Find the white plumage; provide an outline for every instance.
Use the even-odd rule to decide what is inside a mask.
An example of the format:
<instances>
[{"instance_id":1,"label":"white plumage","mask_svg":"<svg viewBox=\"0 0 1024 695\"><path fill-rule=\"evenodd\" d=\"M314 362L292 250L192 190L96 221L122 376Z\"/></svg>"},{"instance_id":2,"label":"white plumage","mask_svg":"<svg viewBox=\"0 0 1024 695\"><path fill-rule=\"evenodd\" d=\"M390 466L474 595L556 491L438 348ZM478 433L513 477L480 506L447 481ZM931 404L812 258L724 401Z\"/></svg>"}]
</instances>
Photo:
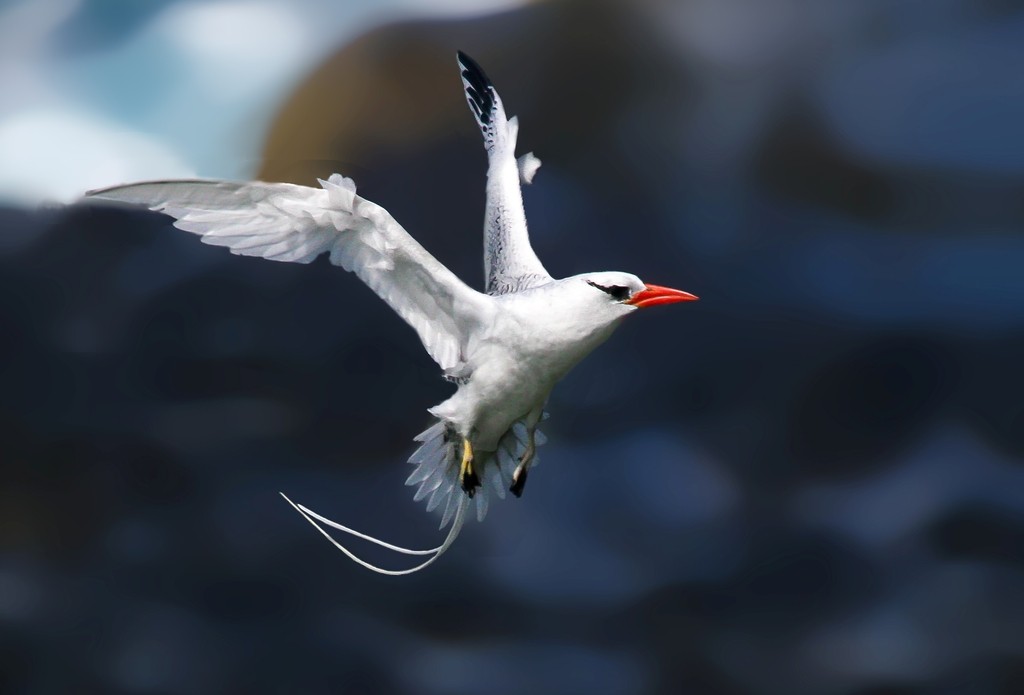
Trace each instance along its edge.
<instances>
[{"instance_id":1,"label":"white plumage","mask_svg":"<svg viewBox=\"0 0 1024 695\"><path fill-rule=\"evenodd\" d=\"M135 183L89 192L88 198L145 206L175 218L174 226L201 236L202 242L229 248L232 253L305 264L326 253L332 263L356 274L416 331L428 353L458 387L452 397L429 410L439 421L415 438L422 444L409 460L415 466L406 483L417 487L414 500L426 500L427 510L441 509L441 527L453 522L445 541L436 548L412 551L346 528L288 500L302 515L352 560L383 574L409 574L430 565L453 544L472 505L479 521L486 515L492 494L504 499L506 488L519 496L544 436L536 429L551 389L574 365L608 337L623 318L640 307L696 299L688 293L642 283L636 276L617 272L590 273L559 280L550 277L530 245L519 185L530 182L541 162L530 153L515 159L518 120L508 117L493 86L476 63L460 52L458 58L467 101L483 134L489 159L484 254L487 295L468 287L413 239L385 209L357 195L354 182L335 173L317 188L279 183L190 180ZM430 556L418 566L399 571L384 570L363 561L330 536L324 525L403 554Z\"/></svg>"}]
</instances>

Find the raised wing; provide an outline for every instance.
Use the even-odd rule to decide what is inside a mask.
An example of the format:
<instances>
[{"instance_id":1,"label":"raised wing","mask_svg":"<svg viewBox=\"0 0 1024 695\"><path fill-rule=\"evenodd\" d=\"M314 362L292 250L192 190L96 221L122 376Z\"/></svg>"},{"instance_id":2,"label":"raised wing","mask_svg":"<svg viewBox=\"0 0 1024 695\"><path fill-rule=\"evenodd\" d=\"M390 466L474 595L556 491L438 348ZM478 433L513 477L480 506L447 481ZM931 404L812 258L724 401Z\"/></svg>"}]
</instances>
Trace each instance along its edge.
<instances>
[{"instance_id":1,"label":"raised wing","mask_svg":"<svg viewBox=\"0 0 1024 695\"><path fill-rule=\"evenodd\" d=\"M228 247L232 253L289 262L308 263L323 253L329 253L331 262L353 272L415 329L430 356L446 371L456 369L463 360L467 341L476 327L489 321L492 300L467 286L423 248L383 208L356 195L353 181L335 174L318 189L282 183L189 180L137 183L88 192L89 198L142 205L175 218L174 226L202 236L203 243Z\"/></svg>"},{"instance_id":2,"label":"raised wing","mask_svg":"<svg viewBox=\"0 0 1024 695\"><path fill-rule=\"evenodd\" d=\"M518 131L518 122L515 117L507 118L500 98L489 79L475 61L460 51L457 56L467 101L482 132L489 161L486 205L484 263L487 293L493 295L509 293L546 284L552 280L530 245L520 186L521 182L529 184L541 162L530 152L517 161L514 154Z\"/></svg>"}]
</instances>

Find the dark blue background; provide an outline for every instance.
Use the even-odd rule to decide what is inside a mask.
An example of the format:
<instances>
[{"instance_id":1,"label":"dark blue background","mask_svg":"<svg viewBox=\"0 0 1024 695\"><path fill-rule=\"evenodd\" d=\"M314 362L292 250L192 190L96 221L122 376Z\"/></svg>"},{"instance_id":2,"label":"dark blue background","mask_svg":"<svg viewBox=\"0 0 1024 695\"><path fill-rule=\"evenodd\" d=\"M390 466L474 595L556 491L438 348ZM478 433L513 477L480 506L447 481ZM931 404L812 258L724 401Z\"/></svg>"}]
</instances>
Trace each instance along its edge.
<instances>
[{"instance_id":1,"label":"dark blue background","mask_svg":"<svg viewBox=\"0 0 1024 695\"><path fill-rule=\"evenodd\" d=\"M522 123L520 145L545 161L525 199L536 250L556 276L612 267L700 294L701 302L642 313L571 374L551 397L547 444L523 498L499 503L432 569L402 580L375 576L347 562L277 496L279 490L331 518L404 545L436 543L436 523L403 486L413 436L430 421L424 410L451 392L408 328L354 278L325 262L292 266L233 256L176 230L158 215L79 207L0 210L0 692L249 693L1024 693L1024 236L1024 71L1024 6L1016 2L725 4L723 39L695 1L661 15L612 3L559 2L487 18L386 27L337 52L297 91L271 132L260 177L305 182L342 170L466 280L479 287L484 157L459 90L453 52L460 47L481 61ZM69 46L85 52L120 35L100 25ZM148 20L141 10L123 19L125 28Z\"/></svg>"}]
</instances>

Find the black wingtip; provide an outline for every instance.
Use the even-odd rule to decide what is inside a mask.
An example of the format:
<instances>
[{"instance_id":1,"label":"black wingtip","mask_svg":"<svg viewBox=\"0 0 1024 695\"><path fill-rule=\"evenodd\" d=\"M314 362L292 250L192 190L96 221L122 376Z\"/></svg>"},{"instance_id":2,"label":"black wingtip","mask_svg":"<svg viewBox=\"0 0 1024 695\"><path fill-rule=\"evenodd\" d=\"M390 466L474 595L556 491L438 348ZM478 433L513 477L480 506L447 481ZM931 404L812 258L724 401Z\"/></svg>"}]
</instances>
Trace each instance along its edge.
<instances>
[{"instance_id":1,"label":"black wingtip","mask_svg":"<svg viewBox=\"0 0 1024 695\"><path fill-rule=\"evenodd\" d=\"M457 50L457 58L460 65L463 69L471 69L482 74L484 74L478 63L466 53L461 50Z\"/></svg>"},{"instance_id":2,"label":"black wingtip","mask_svg":"<svg viewBox=\"0 0 1024 695\"><path fill-rule=\"evenodd\" d=\"M463 51L459 50L457 56L463 76L480 91L489 87L493 87L492 83L478 63Z\"/></svg>"},{"instance_id":3,"label":"black wingtip","mask_svg":"<svg viewBox=\"0 0 1024 695\"><path fill-rule=\"evenodd\" d=\"M491 122L491 116L494 106L494 88L490 80L476 61L459 49L457 55L461 75L466 84L466 96L472 110L480 123L481 127L485 127Z\"/></svg>"}]
</instances>

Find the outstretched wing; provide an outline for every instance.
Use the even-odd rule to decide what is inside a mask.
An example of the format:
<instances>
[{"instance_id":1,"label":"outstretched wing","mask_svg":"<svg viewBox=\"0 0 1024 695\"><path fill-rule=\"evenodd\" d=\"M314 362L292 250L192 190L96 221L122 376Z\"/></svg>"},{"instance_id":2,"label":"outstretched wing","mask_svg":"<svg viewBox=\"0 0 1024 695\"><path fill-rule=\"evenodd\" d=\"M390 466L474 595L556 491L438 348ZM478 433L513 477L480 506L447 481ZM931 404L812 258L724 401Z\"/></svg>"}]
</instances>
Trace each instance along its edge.
<instances>
[{"instance_id":1,"label":"outstretched wing","mask_svg":"<svg viewBox=\"0 0 1024 695\"><path fill-rule=\"evenodd\" d=\"M177 228L201 235L204 243L228 247L232 253L306 264L325 252L330 254L330 262L356 274L416 330L428 353L446 371L461 364L468 337L474 333L474 328L488 321L492 300L467 286L409 235L385 209L356 195L353 181L335 174L318 189L282 183L188 180L136 183L87 192L89 198L141 205L174 217Z\"/></svg>"},{"instance_id":2,"label":"outstretched wing","mask_svg":"<svg viewBox=\"0 0 1024 695\"><path fill-rule=\"evenodd\" d=\"M529 184L541 162L530 152L516 161L515 152L519 124L515 117L507 118L500 98L489 79L475 61L460 51L457 55L467 102L482 132L489 161L485 221L485 240L484 261L487 292L493 295L509 293L546 284L552 280L530 245L520 186L521 182Z\"/></svg>"}]
</instances>

